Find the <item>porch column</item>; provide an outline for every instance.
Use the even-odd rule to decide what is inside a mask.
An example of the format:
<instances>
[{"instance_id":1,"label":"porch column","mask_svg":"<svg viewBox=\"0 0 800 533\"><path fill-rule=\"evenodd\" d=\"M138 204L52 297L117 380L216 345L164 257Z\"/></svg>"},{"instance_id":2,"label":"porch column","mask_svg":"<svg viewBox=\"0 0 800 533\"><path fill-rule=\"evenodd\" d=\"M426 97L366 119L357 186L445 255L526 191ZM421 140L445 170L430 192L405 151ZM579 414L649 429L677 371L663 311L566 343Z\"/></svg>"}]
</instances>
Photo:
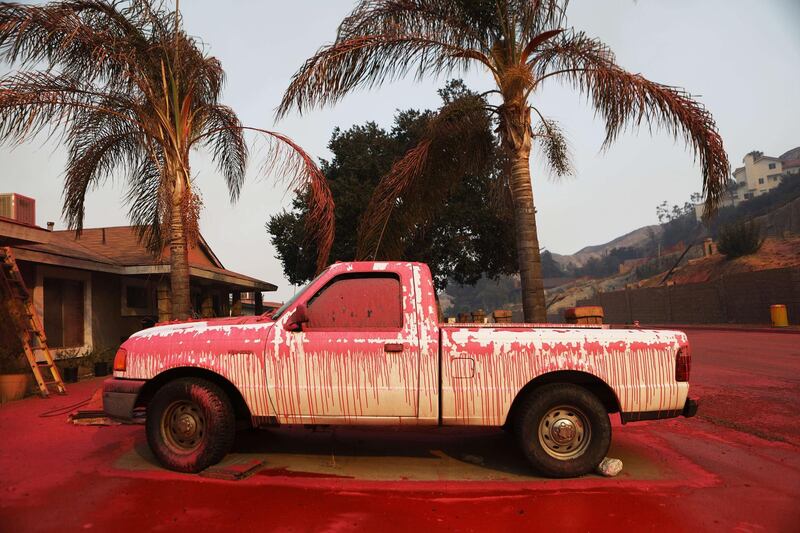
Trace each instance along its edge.
<instances>
[{"instance_id":1,"label":"porch column","mask_svg":"<svg viewBox=\"0 0 800 533\"><path fill-rule=\"evenodd\" d=\"M259 315L264 314L262 293L258 289L254 293L254 315Z\"/></svg>"},{"instance_id":2,"label":"porch column","mask_svg":"<svg viewBox=\"0 0 800 533\"><path fill-rule=\"evenodd\" d=\"M158 320L160 322L165 322L171 320L171 298L168 279L162 279L158 282L157 289L157 298Z\"/></svg>"},{"instance_id":3,"label":"porch column","mask_svg":"<svg viewBox=\"0 0 800 533\"><path fill-rule=\"evenodd\" d=\"M234 291L232 294L231 316L242 316L242 312L241 291Z\"/></svg>"},{"instance_id":4,"label":"porch column","mask_svg":"<svg viewBox=\"0 0 800 533\"><path fill-rule=\"evenodd\" d=\"M213 302L213 298L212 294L208 291L204 291L202 295L201 312L201 318L212 318L214 315Z\"/></svg>"}]
</instances>

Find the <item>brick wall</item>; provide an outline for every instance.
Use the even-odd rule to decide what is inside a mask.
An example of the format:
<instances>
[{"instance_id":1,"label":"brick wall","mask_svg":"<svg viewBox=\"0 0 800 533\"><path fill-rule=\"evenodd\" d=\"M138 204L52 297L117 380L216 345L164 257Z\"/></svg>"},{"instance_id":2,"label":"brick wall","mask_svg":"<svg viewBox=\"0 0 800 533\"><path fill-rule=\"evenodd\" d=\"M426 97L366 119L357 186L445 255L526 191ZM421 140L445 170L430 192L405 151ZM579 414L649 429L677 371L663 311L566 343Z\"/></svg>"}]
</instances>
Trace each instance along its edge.
<instances>
[{"instance_id":1,"label":"brick wall","mask_svg":"<svg viewBox=\"0 0 800 533\"><path fill-rule=\"evenodd\" d=\"M630 323L637 320L643 324L733 323L770 324L770 304L786 304L790 324L800 324L800 268L786 268L730 275L712 282L624 290L598 294L592 298L580 301L576 305L601 305L604 309L606 323Z\"/></svg>"}]
</instances>

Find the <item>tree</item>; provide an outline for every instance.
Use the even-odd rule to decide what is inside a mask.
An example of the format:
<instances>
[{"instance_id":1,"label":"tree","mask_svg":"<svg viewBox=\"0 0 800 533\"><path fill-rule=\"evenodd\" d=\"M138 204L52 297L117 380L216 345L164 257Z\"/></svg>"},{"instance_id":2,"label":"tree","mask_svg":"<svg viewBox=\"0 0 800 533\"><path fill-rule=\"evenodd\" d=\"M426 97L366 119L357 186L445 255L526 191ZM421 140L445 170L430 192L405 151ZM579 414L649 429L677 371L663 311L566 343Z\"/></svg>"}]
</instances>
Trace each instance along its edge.
<instances>
[{"instance_id":1,"label":"tree","mask_svg":"<svg viewBox=\"0 0 800 533\"><path fill-rule=\"evenodd\" d=\"M0 141L21 142L43 132L60 132L69 148L64 195L63 213L69 227L81 232L87 189L98 186L120 170L127 175L129 218L140 230L140 237L154 251L161 251L166 243L170 250L172 318L187 318L190 312L188 250L197 237L201 200L191 176L189 159L190 149L204 146L210 150L227 185L231 200L236 201L245 176L248 154L243 129L258 131L269 139L272 169L276 174L291 177L292 186L305 190L312 207L308 218L319 249L318 267L324 265L333 233L332 204L324 178L310 158L288 138L276 132L244 127L232 109L219 103L225 75L218 59L205 54L200 43L182 31L179 10L170 11L154 0L68 0L39 6L4 3L0 6L0 58L22 69L0 78Z\"/></svg>"},{"instance_id":2,"label":"tree","mask_svg":"<svg viewBox=\"0 0 800 533\"><path fill-rule=\"evenodd\" d=\"M449 74L475 66L492 74L500 104L490 108L497 120L502 148L509 163L507 179L513 201L524 314L527 321L544 321L546 314L529 160L533 141L537 141L555 173L562 176L571 172L566 141L557 123L547 118L531 103L536 91L549 81L562 81L586 96L606 125L606 147L628 128L644 125L649 128L661 126L688 143L701 163L707 216L712 214L723 191L729 167L721 139L709 112L682 89L649 81L620 67L610 49L598 40L567 26L567 0L361 0L339 27L336 40L310 57L295 75L279 107L279 117L296 107L301 113L310 107L335 103L355 88L376 86L414 71L417 76ZM433 141L430 137L409 152L407 162L387 180L425 170L425 147ZM381 226L382 219L371 220L372 226ZM461 156L468 158L474 155L465 149ZM374 214L386 217L385 211L379 210ZM536 126L532 123L531 111L536 116ZM387 187L387 192L394 193L398 188Z\"/></svg>"},{"instance_id":3,"label":"tree","mask_svg":"<svg viewBox=\"0 0 800 533\"><path fill-rule=\"evenodd\" d=\"M552 253L548 250L543 250L541 253L542 273L544 278L552 278L561 277L565 275L564 271L552 256Z\"/></svg>"},{"instance_id":4,"label":"tree","mask_svg":"<svg viewBox=\"0 0 800 533\"><path fill-rule=\"evenodd\" d=\"M761 247L764 241L761 235L761 229L759 224L754 221L748 222L742 219L723 226L719 229L718 246L718 250L722 254L729 260L748 255L755 254Z\"/></svg>"},{"instance_id":5,"label":"tree","mask_svg":"<svg viewBox=\"0 0 800 533\"><path fill-rule=\"evenodd\" d=\"M424 261L430 266L438 289L444 289L450 280L460 284L474 284L484 274L492 278L498 275L514 273L516 269L512 221L507 211L487 200L499 188L502 160L495 148L475 171L461 176L459 171L440 167L456 167L447 151L436 153L441 162L431 162L431 167L452 178L451 186L434 193L438 196L432 201L428 192L413 188L407 189L393 208L386 226L369 231L360 224L369 209L375 209L376 187L408 149L416 145L441 112L406 110L397 113L392 129L387 131L372 123L354 126L345 131L335 130L328 145L334 157L322 163L322 170L330 186L335 204L336 231L331 254L336 260L352 260L357 257L359 245L373 250L377 243L381 250L391 250L392 258ZM314 276L309 260L316 252L315 243L305 238L306 201L299 195L294 198L292 210L271 217L267 227L287 278L294 284L301 284ZM453 81L440 91L445 109L464 98L470 99L475 96L459 81ZM486 120L483 135L492 137L490 121ZM366 233L374 233L374 239L357 239ZM493 149L494 143L482 142Z\"/></svg>"}]
</instances>

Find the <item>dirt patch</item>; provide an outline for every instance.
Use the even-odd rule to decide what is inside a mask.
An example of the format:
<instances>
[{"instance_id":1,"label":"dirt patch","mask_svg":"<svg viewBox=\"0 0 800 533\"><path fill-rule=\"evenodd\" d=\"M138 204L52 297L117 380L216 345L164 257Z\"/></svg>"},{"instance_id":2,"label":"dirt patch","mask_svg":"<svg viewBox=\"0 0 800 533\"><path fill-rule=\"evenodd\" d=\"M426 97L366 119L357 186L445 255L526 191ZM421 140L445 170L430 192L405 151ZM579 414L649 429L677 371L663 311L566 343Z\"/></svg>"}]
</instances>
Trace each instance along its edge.
<instances>
[{"instance_id":1,"label":"dirt patch","mask_svg":"<svg viewBox=\"0 0 800 533\"><path fill-rule=\"evenodd\" d=\"M677 284L697 283L715 280L727 275L788 267L800 267L800 237L790 237L786 238L767 238L759 251L755 254L730 260L718 253L711 256L691 260L686 264L676 269L669 280ZM640 285L644 287L659 286L665 274L661 273L653 277L642 281Z\"/></svg>"}]
</instances>

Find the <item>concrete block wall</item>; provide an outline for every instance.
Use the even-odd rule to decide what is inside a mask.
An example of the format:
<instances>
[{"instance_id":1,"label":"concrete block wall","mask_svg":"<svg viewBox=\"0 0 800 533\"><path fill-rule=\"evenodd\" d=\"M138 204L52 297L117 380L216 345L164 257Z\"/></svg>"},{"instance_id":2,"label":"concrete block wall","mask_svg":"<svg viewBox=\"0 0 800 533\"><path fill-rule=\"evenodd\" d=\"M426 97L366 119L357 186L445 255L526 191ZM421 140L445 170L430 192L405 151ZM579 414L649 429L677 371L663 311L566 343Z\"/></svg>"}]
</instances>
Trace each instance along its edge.
<instances>
[{"instance_id":1,"label":"concrete block wall","mask_svg":"<svg viewBox=\"0 0 800 533\"><path fill-rule=\"evenodd\" d=\"M749 324L770 324L770 304L786 304L790 324L800 324L800 268L786 268L736 274L711 282L623 290L605 293L599 293L592 298L580 301L576 305L601 305L604 309L606 323L631 323L638 320L642 324L736 323Z\"/></svg>"}]
</instances>

